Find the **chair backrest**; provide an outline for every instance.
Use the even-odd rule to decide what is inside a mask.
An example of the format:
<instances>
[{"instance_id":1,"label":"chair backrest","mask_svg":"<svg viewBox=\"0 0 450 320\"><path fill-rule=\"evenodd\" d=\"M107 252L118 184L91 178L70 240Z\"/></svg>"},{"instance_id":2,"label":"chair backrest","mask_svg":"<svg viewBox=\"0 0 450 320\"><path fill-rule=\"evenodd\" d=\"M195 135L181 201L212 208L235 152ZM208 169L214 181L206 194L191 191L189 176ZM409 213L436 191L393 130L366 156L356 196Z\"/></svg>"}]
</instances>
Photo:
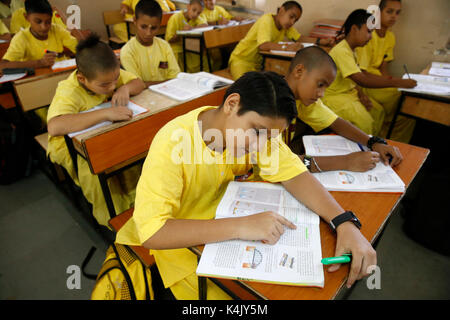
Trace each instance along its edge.
<instances>
[{"instance_id":1,"label":"chair backrest","mask_svg":"<svg viewBox=\"0 0 450 320\"><path fill-rule=\"evenodd\" d=\"M216 29L209 31L204 32L203 34L206 48L212 48L226 46L230 45L235 44L242 40L253 25L253 23L229 27L221 29Z\"/></svg>"},{"instance_id":2,"label":"chair backrest","mask_svg":"<svg viewBox=\"0 0 450 320\"><path fill-rule=\"evenodd\" d=\"M103 16L104 24L107 26L125 22L125 19L120 12L120 10L113 10L109 11L105 11L103 12Z\"/></svg>"}]
</instances>

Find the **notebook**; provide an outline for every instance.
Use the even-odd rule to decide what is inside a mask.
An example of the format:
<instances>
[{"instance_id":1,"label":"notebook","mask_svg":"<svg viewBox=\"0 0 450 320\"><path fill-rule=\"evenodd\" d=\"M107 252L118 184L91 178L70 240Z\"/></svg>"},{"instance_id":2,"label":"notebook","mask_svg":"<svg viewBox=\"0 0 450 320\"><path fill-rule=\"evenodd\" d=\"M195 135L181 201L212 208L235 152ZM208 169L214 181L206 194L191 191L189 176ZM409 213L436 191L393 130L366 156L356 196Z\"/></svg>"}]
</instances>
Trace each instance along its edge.
<instances>
[{"instance_id":1,"label":"notebook","mask_svg":"<svg viewBox=\"0 0 450 320\"><path fill-rule=\"evenodd\" d=\"M75 58L73 59L69 59L55 62L52 67L52 70L55 71L60 71L74 69L76 68L76 60Z\"/></svg>"},{"instance_id":2,"label":"notebook","mask_svg":"<svg viewBox=\"0 0 450 320\"><path fill-rule=\"evenodd\" d=\"M446 77L450 77L450 63L434 62L433 61L431 67L429 71L429 75L441 76Z\"/></svg>"},{"instance_id":3,"label":"notebook","mask_svg":"<svg viewBox=\"0 0 450 320\"><path fill-rule=\"evenodd\" d=\"M186 101L209 93L216 89L232 84L232 80L228 79L205 72L191 73L193 74L180 72L175 79L169 80L160 84L150 86L149 89L169 97L178 101Z\"/></svg>"},{"instance_id":4,"label":"notebook","mask_svg":"<svg viewBox=\"0 0 450 320\"><path fill-rule=\"evenodd\" d=\"M97 124L86 129L68 134L70 138L95 129L112 124L112 122L110 121L106 121L98 123ZM127 107L133 111L133 117L134 117L140 114L147 112L148 110L136 104L131 101L130 100ZM90 112L102 109L111 107L111 102L109 101L83 112Z\"/></svg>"},{"instance_id":5,"label":"notebook","mask_svg":"<svg viewBox=\"0 0 450 320\"><path fill-rule=\"evenodd\" d=\"M409 74L409 76L406 74L402 76L404 80L410 78L417 81L417 86L413 88L399 88L399 90L407 92L411 92L429 94L435 95L450 96L450 77L444 77L429 75L413 74Z\"/></svg>"},{"instance_id":6,"label":"notebook","mask_svg":"<svg viewBox=\"0 0 450 320\"><path fill-rule=\"evenodd\" d=\"M320 220L319 216L299 202L282 186L268 183L246 182L230 182L224 195L216 210L216 219L240 217L268 211L273 211L279 213L296 225L297 229L293 230L287 228L276 244L271 245L256 241L231 240L216 243L206 244L202 253L196 272L198 276L204 276L300 286L324 287L324 274L321 262L322 253L321 248L319 224Z\"/></svg>"}]
</instances>

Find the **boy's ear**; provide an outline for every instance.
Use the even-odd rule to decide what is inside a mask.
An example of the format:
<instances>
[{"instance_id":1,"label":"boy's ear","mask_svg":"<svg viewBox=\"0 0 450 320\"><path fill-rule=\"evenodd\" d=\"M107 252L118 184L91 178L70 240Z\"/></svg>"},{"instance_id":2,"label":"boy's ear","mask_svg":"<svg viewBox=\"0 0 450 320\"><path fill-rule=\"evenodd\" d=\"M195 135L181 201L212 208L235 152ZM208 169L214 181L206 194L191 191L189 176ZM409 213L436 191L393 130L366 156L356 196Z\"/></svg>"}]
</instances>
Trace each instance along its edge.
<instances>
[{"instance_id":1,"label":"boy's ear","mask_svg":"<svg viewBox=\"0 0 450 320\"><path fill-rule=\"evenodd\" d=\"M76 75L78 80L78 81L84 85L86 85L86 77L82 74L79 72L78 71Z\"/></svg>"},{"instance_id":2,"label":"boy's ear","mask_svg":"<svg viewBox=\"0 0 450 320\"><path fill-rule=\"evenodd\" d=\"M233 93L228 96L223 105L224 110L225 114L230 115L233 113L237 113L240 107L240 94L238 93Z\"/></svg>"},{"instance_id":3,"label":"boy's ear","mask_svg":"<svg viewBox=\"0 0 450 320\"><path fill-rule=\"evenodd\" d=\"M297 79L301 78L306 72L306 69L304 65L300 63L295 66L292 72L293 72L294 77Z\"/></svg>"}]
</instances>

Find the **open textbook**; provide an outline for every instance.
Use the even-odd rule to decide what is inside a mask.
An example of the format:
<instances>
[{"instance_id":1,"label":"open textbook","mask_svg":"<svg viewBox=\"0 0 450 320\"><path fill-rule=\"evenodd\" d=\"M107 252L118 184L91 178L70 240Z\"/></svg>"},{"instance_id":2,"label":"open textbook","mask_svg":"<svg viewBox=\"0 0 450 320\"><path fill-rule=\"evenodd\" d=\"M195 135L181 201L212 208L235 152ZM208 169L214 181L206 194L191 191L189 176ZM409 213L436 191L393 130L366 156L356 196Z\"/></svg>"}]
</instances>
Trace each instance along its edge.
<instances>
[{"instance_id":1,"label":"open textbook","mask_svg":"<svg viewBox=\"0 0 450 320\"><path fill-rule=\"evenodd\" d=\"M430 76L431 75L437 76L450 77L450 63L434 62L433 61L430 69L429 72Z\"/></svg>"},{"instance_id":2,"label":"open textbook","mask_svg":"<svg viewBox=\"0 0 450 320\"><path fill-rule=\"evenodd\" d=\"M190 30L177 30L176 33L178 35L202 35L204 32L209 31L216 29L222 29L233 26L249 24L255 22L255 20L253 19L247 19L240 21L241 22L234 20L230 20L227 24L210 26L195 28L194 28Z\"/></svg>"},{"instance_id":3,"label":"open textbook","mask_svg":"<svg viewBox=\"0 0 450 320\"><path fill-rule=\"evenodd\" d=\"M191 73L193 74L181 72L175 78L159 84L150 86L149 89L179 101L184 101L207 94L218 88L226 86L233 83L233 81L228 79L205 72Z\"/></svg>"},{"instance_id":4,"label":"open textbook","mask_svg":"<svg viewBox=\"0 0 450 320\"><path fill-rule=\"evenodd\" d=\"M429 75L413 74L409 74L409 77L417 81L417 86L409 89L405 88L400 88L399 90L408 92L412 92L428 94L437 95L450 96L450 77L444 77ZM408 79L408 74L403 75L403 79Z\"/></svg>"},{"instance_id":5,"label":"open textbook","mask_svg":"<svg viewBox=\"0 0 450 320\"><path fill-rule=\"evenodd\" d=\"M74 69L76 68L76 60L74 57L73 59L69 59L55 62L52 67L53 72L54 71L58 71Z\"/></svg>"},{"instance_id":6,"label":"open textbook","mask_svg":"<svg viewBox=\"0 0 450 320\"><path fill-rule=\"evenodd\" d=\"M405 184L391 167L380 162L378 162L375 168L365 172L355 172L343 170L329 171L317 173L312 173L322 184L327 190L332 191L370 192L399 192L401 193L405 191ZM355 152L369 150L352 141L340 136L328 135L323 136L304 136L303 141L306 155L311 156L326 156L343 155Z\"/></svg>"},{"instance_id":7,"label":"open textbook","mask_svg":"<svg viewBox=\"0 0 450 320\"><path fill-rule=\"evenodd\" d=\"M105 121L103 122L97 123L97 124L86 129L68 134L69 137L71 138L75 136L107 125L109 125L113 123L110 121ZM130 100L127 107L133 111L133 117L148 111L148 110L136 104L131 101ZM111 102L109 101L83 112L90 112L102 109L111 107Z\"/></svg>"},{"instance_id":8,"label":"open textbook","mask_svg":"<svg viewBox=\"0 0 450 320\"><path fill-rule=\"evenodd\" d=\"M324 287L324 274L321 260L322 256L319 227L320 217L300 203L280 185L252 182L234 182L229 183L226 191L216 211L216 219L238 217L269 211L277 212L296 225L298 229L292 230L287 228L276 244L271 245L256 241L233 240L215 243L205 245L197 270L197 275L204 276L301 286L309 286Z\"/></svg>"},{"instance_id":9,"label":"open textbook","mask_svg":"<svg viewBox=\"0 0 450 320\"><path fill-rule=\"evenodd\" d=\"M271 50L269 51L273 54L284 55L295 55L296 53L296 51L292 51L278 50ZM303 48L306 48L311 46L315 46L315 44L313 43L308 43L304 42L303 44L302 42ZM292 44L295 42L278 42L278 44Z\"/></svg>"}]
</instances>

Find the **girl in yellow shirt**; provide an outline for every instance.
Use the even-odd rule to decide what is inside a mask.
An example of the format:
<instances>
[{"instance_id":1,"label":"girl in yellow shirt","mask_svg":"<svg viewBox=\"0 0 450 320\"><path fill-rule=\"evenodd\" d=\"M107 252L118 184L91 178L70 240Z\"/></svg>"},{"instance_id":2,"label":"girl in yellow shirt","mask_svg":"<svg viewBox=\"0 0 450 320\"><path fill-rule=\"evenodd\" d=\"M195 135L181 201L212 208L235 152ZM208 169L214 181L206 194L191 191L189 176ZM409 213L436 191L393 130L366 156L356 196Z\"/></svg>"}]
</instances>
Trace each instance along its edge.
<instances>
[{"instance_id":1,"label":"girl in yellow shirt","mask_svg":"<svg viewBox=\"0 0 450 320\"><path fill-rule=\"evenodd\" d=\"M301 36L293 26L300 18L302 14L302 7L295 1L287 1L279 9L276 15L266 14L259 18L248 32L244 39L242 39L233 51L229 60L229 67L233 79L237 79L245 73L249 71L257 71L261 70L262 58L260 51L280 50L293 51L299 50L302 46L299 42ZM297 41L292 44L279 44L287 38L290 41Z\"/></svg>"},{"instance_id":2,"label":"girl in yellow shirt","mask_svg":"<svg viewBox=\"0 0 450 320\"><path fill-rule=\"evenodd\" d=\"M167 123L157 134L152 141L137 188L135 209L132 217L118 232L115 242L132 245L144 245L154 256L165 287L170 288L176 299L198 299L198 279L196 275L197 258L187 247L233 239L260 241L271 244L276 243L287 228L296 229L294 224L276 212L268 211L253 215L224 219L214 219L216 209L230 181L247 172L252 165L250 159L254 158L262 179L271 182L279 182L296 198L319 215L326 221L330 221L345 211L309 172L299 159L282 141L279 133L283 131L296 115L295 100L289 87L281 76L270 72L249 72L235 82L227 91L221 106L209 106L198 108ZM347 285L352 285L355 280L364 276L368 266L376 264L376 252L352 222L341 224L337 232L336 256L351 251L353 268L359 270L355 274L351 273ZM230 299L228 295L208 281L207 299ZM335 271L340 267L336 265L327 271Z\"/></svg>"},{"instance_id":3,"label":"girl in yellow shirt","mask_svg":"<svg viewBox=\"0 0 450 320\"><path fill-rule=\"evenodd\" d=\"M373 99L364 94L360 87L373 88L401 87L410 88L416 86L416 81L407 79L384 77L362 72L357 63L354 51L356 47L361 47L367 44L371 37L371 31L367 26L367 20L371 15L361 8L352 12L345 22L341 31L346 37L334 47L329 53L333 59L337 66L337 73L335 81L326 89L323 101L328 107L341 117L349 121L365 132L366 134L379 135L384 121L385 113L383 106Z\"/></svg>"},{"instance_id":4,"label":"girl in yellow shirt","mask_svg":"<svg viewBox=\"0 0 450 320\"><path fill-rule=\"evenodd\" d=\"M359 47L355 49L358 63L363 71L372 74L380 76L391 77L388 68L389 63L394 60L395 34L390 30L396 22L401 11L402 6L400 0L382 0L379 5L381 13L381 28L372 31L372 39L363 47ZM399 102L401 95L397 88L394 87L390 88L363 88L362 91L367 95L382 105L386 113L384 123L382 127L380 135L385 136L388 130ZM398 116L395 126L390 138L397 141L408 143L412 135L415 124L415 120L408 117Z\"/></svg>"}]
</instances>

